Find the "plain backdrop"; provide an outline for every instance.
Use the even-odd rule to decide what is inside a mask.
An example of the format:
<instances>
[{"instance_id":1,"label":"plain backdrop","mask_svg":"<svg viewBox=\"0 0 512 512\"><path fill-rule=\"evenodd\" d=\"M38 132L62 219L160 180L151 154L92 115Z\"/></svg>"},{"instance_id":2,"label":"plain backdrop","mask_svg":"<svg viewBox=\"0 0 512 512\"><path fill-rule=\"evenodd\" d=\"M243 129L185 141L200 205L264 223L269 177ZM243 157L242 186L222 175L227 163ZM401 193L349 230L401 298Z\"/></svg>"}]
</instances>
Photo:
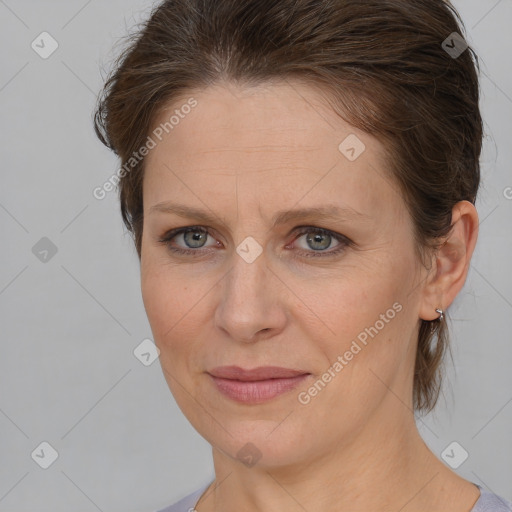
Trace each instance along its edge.
<instances>
[{"instance_id":1,"label":"plain backdrop","mask_svg":"<svg viewBox=\"0 0 512 512\"><path fill-rule=\"evenodd\" d=\"M99 201L91 193L117 170L118 160L95 139L91 115L106 72L117 53L115 43L148 14L153 3L145 0L51 0L0 0L0 40L2 51L0 78L1 170L0 207L0 317L2 336L0 366L0 512L49 511L98 511L149 512L170 504L214 478L210 447L180 412L165 382L158 360L147 367L134 356L134 349L151 334L140 295L139 264L132 243L121 222L116 192ZM417 420L425 441L438 456L455 440L469 457L455 470L462 476L512 500L512 269L512 172L512 76L511 72L512 34L512 3L508 0L460 0L455 2L466 24L469 42L481 57L482 112L485 119L485 144L482 160L482 187L477 205L481 221L478 244L465 287L449 310L455 366L448 359L444 395L434 414ZM45 60L39 55L55 44L59 48ZM59 456L46 470L40 465L51 461L52 451L47 442Z\"/></svg>"}]
</instances>

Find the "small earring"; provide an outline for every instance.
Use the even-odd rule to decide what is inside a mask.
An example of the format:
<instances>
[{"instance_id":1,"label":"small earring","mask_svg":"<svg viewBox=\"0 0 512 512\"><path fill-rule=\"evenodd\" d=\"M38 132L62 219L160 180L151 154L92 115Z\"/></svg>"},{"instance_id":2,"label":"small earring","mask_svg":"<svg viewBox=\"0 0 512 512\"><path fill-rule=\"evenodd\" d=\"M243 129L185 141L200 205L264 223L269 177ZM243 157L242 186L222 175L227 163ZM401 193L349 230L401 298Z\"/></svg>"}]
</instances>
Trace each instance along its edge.
<instances>
[{"instance_id":1,"label":"small earring","mask_svg":"<svg viewBox=\"0 0 512 512\"><path fill-rule=\"evenodd\" d=\"M436 310L435 311L441 315L438 318L439 321L442 321L444 317L444 313L443 313L442 309L436 308Z\"/></svg>"}]
</instances>

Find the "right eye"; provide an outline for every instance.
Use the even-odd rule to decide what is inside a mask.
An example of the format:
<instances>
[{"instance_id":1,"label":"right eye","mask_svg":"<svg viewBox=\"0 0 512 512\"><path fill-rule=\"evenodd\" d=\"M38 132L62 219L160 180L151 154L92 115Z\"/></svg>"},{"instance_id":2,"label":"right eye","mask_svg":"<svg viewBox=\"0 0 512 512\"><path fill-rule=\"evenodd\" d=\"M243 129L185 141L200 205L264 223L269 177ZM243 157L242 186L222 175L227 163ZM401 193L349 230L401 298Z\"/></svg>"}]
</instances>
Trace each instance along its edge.
<instances>
[{"instance_id":1,"label":"right eye","mask_svg":"<svg viewBox=\"0 0 512 512\"><path fill-rule=\"evenodd\" d=\"M192 227L178 228L169 231L160 239L158 241L163 244L171 251L178 254L197 255L200 249L204 248L207 238L210 234L209 231L201 226L190 226ZM182 235L185 247L177 246L170 242ZM218 245L217 241L214 245Z\"/></svg>"}]
</instances>

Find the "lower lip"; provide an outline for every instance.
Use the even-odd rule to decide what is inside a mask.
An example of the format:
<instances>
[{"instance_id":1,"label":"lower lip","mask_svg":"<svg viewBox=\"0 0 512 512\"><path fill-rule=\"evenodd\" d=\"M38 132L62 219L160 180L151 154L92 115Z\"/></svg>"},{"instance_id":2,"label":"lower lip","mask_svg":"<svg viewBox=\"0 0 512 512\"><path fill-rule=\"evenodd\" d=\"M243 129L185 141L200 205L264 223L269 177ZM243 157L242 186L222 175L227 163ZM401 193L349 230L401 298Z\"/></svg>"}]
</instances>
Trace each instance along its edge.
<instances>
[{"instance_id":1,"label":"lower lip","mask_svg":"<svg viewBox=\"0 0 512 512\"><path fill-rule=\"evenodd\" d=\"M309 376L309 373L291 378L284 378L270 379L262 381L243 381L220 378L211 376L217 388L221 393L235 401L248 404L252 404L263 403L289 391L295 388Z\"/></svg>"}]
</instances>

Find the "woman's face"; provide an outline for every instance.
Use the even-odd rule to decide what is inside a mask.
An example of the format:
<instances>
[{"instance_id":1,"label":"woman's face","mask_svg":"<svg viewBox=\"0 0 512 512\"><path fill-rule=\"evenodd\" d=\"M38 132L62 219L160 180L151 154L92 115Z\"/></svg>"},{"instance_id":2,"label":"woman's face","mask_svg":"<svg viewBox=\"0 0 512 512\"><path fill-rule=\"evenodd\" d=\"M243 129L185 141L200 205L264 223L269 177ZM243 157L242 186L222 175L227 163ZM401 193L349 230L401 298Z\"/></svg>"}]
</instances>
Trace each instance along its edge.
<instances>
[{"instance_id":1,"label":"woman's face","mask_svg":"<svg viewBox=\"0 0 512 512\"><path fill-rule=\"evenodd\" d=\"M166 380L181 410L200 434L215 447L235 458L252 451L262 464L278 465L319 457L347 444L363 432L377 444L411 413L412 380L424 270L417 259L413 243L413 227L402 197L386 170L382 145L374 138L340 120L317 91L304 85L282 83L248 88L220 85L192 93L163 112L155 122L154 148L148 153L143 188L144 214L141 265L143 299ZM270 366L299 370L307 376L278 383L296 386L270 399L272 385L215 381L210 374L216 367L233 365L247 369ZM167 236L172 229L194 226L192 232ZM191 213L185 215L184 208L202 210L210 220ZM227 384L233 395L222 393L215 382ZM252 388L268 394L259 400L249 393ZM319 209L306 214L298 210Z\"/></svg>"}]
</instances>

